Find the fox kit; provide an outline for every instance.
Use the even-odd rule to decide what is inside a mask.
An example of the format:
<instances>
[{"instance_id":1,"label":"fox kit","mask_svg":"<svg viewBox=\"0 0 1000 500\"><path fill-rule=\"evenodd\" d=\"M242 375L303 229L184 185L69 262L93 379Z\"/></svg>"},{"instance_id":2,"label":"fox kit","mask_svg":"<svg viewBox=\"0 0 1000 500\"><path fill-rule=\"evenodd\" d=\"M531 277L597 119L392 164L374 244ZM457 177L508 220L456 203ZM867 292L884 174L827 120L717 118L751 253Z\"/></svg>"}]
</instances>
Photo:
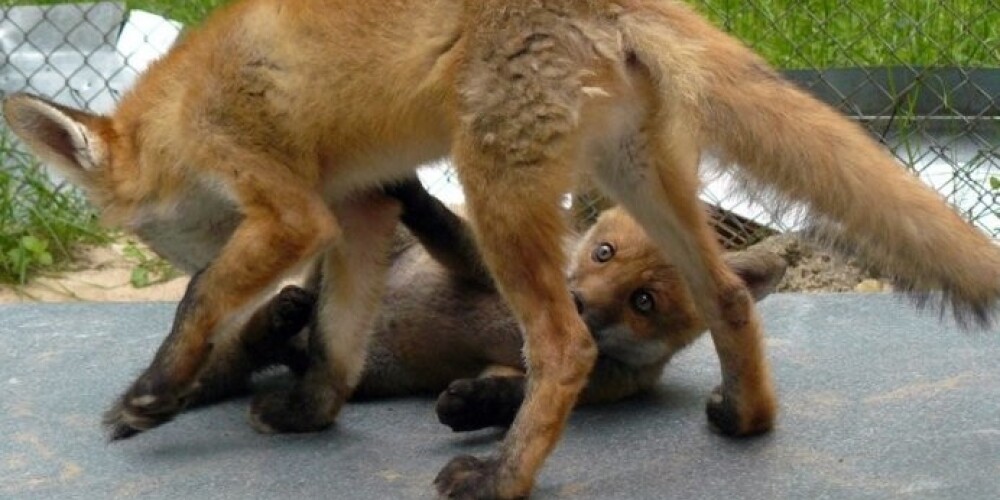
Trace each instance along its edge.
<instances>
[{"instance_id":1,"label":"fox kit","mask_svg":"<svg viewBox=\"0 0 1000 500\"><path fill-rule=\"evenodd\" d=\"M776 399L751 294L724 261L698 200L700 154L708 149L748 181L747 187L800 204L832 242L858 253L920 297L938 290L960 319L991 320L1000 292L1000 250L903 168L859 127L782 79L759 57L677 0L242 0L221 9L144 73L111 116L96 116L25 95L8 96L3 109L11 127L35 152L87 188L108 222L132 231L195 274L168 336L151 363L108 413L106 421L113 438L124 438L165 423L182 409L208 357L214 334L232 328L283 277L317 260L324 274L312 344L317 353L298 385L260 405L254 419L273 430L297 430L301 412L311 412L310 429L329 425L360 378L388 262L382 257L391 240L398 209L374 187L410 174L417 165L451 154L457 168L479 247L499 290L523 329L528 381L522 406L496 457L455 457L434 480L439 492L452 498L517 497L529 494L540 466L553 449L599 352L567 288L562 238L568 227L558 204L584 175L636 218L654 243L673 258L711 334L721 364L721 384L708 398L707 417L723 434L746 435L769 431L776 417Z\"/></svg>"},{"instance_id":2,"label":"fox kit","mask_svg":"<svg viewBox=\"0 0 1000 500\"><path fill-rule=\"evenodd\" d=\"M474 247L472 232L463 220L424 190L416 180L389 189L402 204L402 218L410 233L401 230L393 248L388 284L361 381L353 393L357 399L441 392L436 410L441 421L457 431L510 425L524 395L523 339L516 321L499 296ZM694 341L706 328L674 265L657 250L636 222L619 208L607 210L575 245L570 264L569 285L579 311L598 346L598 359L580 398L582 403L613 402L650 388L660 379L664 367L674 354ZM215 348L193 398L203 403L247 389L252 373L273 364L285 364L298 374L304 373L308 358L296 334L306 327L313 314L315 295L312 291L292 286L284 289L248 321L237 341ZM759 249L726 254L726 262L746 283L757 300L770 293L784 274L786 262L776 254Z\"/></svg>"}]
</instances>

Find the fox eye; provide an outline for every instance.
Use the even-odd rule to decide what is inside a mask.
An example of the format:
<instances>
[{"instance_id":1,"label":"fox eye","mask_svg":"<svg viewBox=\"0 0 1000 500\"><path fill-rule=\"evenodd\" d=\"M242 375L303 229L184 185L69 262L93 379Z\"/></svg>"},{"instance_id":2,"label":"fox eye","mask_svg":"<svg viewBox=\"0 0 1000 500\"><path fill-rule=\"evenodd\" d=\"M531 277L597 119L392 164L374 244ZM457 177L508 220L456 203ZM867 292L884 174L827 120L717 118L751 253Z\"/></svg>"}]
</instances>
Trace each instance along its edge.
<instances>
[{"instance_id":1,"label":"fox eye","mask_svg":"<svg viewBox=\"0 0 1000 500\"><path fill-rule=\"evenodd\" d=\"M630 302L633 309L642 314L647 314L654 310L655 304L655 300L650 292L644 289L639 289L634 292L630 298Z\"/></svg>"},{"instance_id":2,"label":"fox eye","mask_svg":"<svg viewBox=\"0 0 1000 500\"><path fill-rule=\"evenodd\" d=\"M609 243L605 242L598 245L594 250L592 254L592 259L597 262L602 263L609 261L615 256L615 247Z\"/></svg>"}]
</instances>

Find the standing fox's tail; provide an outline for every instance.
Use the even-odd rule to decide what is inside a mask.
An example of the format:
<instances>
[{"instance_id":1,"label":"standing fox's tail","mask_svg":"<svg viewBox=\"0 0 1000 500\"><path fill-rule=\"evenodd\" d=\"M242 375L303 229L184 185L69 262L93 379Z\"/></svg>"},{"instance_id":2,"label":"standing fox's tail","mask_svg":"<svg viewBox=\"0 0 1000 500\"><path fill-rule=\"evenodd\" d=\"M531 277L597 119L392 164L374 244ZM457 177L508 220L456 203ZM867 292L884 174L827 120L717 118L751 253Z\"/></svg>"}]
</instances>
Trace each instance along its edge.
<instances>
[{"instance_id":1,"label":"standing fox's tail","mask_svg":"<svg viewBox=\"0 0 1000 500\"><path fill-rule=\"evenodd\" d=\"M971 319L987 327L1000 302L1000 248L961 218L936 193L903 168L861 128L830 107L814 99L778 76L759 57L676 1L667 3L624 21L626 36L639 61L649 69L667 106L683 110L679 118L700 124L701 145L719 155L725 164L739 165L737 172L753 186L805 207L811 220L832 243L857 253L869 264L895 277L900 288L915 295L922 303L937 291L964 327Z\"/></svg>"}]
</instances>

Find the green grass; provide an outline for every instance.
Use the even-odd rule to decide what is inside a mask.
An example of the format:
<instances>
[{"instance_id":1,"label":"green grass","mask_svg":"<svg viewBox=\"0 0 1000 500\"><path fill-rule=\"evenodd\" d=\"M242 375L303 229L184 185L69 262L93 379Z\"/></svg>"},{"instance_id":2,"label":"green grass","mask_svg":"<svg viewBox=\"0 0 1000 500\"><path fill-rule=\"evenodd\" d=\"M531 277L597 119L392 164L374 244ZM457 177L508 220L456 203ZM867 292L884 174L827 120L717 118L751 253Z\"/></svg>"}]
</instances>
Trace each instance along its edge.
<instances>
[{"instance_id":1,"label":"green grass","mask_svg":"<svg viewBox=\"0 0 1000 500\"><path fill-rule=\"evenodd\" d=\"M145 250L134 241L128 240L123 250L123 254L127 260L131 262L133 266L130 276L130 284L136 288L142 288L166 282L183 274L174 268L168 261Z\"/></svg>"},{"instance_id":2,"label":"green grass","mask_svg":"<svg viewBox=\"0 0 1000 500\"><path fill-rule=\"evenodd\" d=\"M693 4L717 23L756 49L778 67L787 69L890 65L1000 67L1000 0L692 0Z\"/></svg>"},{"instance_id":3,"label":"green grass","mask_svg":"<svg viewBox=\"0 0 1000 500\"><path fill-rule=\"evenodd\" d=\"M80 243L104 244L110 241L108 232L100 227L96 215L79 193L67 187L56 185L38 164L27 154L14 150L6 133L0 133L0 162L9 168L0 168L0 283L22 284L33 274L41 270L58 268L71 259L73 248Z\"/></svg>"},{"instance_id":4,"label":"green grass","mask_svg":"<svg viewBox=\"0 0 1000 500\"><path fill-rule=\"evenodd\" d=\"M936 66L950 65L1000 67L1000 0L688 0L718 24L760 51L776 66L788 69L823 67L905 65ZM154 12L188 24L198 22L215 7L229 0L126 0L127 7ZM68 0L0 0L0 5L17 5L62 3Z\"/></svg>"},{"instance_id":5,"label":"green grass","mask_svg":"<svg viewBox=\"0 0 1000 500\"><path fill-rule=\"evenodd\" d=\"M205 15L217 6L229 3L228 0L136 0L126 2L127 7L156 13L177 21L187 24L195 23L203 19Z\"/></svg>"},{"instance_id":6,"label":"green grass","mask_svg":"<svg viewBox=\"0 0 1000 500\"><path fill-rule=\"evenodd\" d=\"M714 21L761 52L776 66L787 69L857 66L906 65L933 66L971 66L1000 67L1000 0L689 0ZM186 23L196 22L214 7L228 0L133 0L127 6L161 14Z\"/></svg>"}]
</instances>

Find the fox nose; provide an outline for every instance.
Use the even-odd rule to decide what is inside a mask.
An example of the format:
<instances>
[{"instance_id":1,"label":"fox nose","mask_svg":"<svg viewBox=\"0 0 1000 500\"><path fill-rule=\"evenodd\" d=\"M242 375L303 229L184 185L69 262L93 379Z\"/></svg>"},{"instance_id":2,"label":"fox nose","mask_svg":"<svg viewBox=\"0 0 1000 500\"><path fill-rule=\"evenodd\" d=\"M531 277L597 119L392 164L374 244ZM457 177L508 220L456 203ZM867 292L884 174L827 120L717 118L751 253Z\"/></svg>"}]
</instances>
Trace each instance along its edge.
<instances>
[{"instance_id":1,"label":"fox nose","mask_svg":"<svg viewBox=\"0 0 1000 500\"><path fill-rule=\"evenodd\" d=\"M582 314L584 310L584 303L581 296L577 291L573 290L571 293L573 300L577 310L578 314Z\"/></svg>"}]
</instances>

